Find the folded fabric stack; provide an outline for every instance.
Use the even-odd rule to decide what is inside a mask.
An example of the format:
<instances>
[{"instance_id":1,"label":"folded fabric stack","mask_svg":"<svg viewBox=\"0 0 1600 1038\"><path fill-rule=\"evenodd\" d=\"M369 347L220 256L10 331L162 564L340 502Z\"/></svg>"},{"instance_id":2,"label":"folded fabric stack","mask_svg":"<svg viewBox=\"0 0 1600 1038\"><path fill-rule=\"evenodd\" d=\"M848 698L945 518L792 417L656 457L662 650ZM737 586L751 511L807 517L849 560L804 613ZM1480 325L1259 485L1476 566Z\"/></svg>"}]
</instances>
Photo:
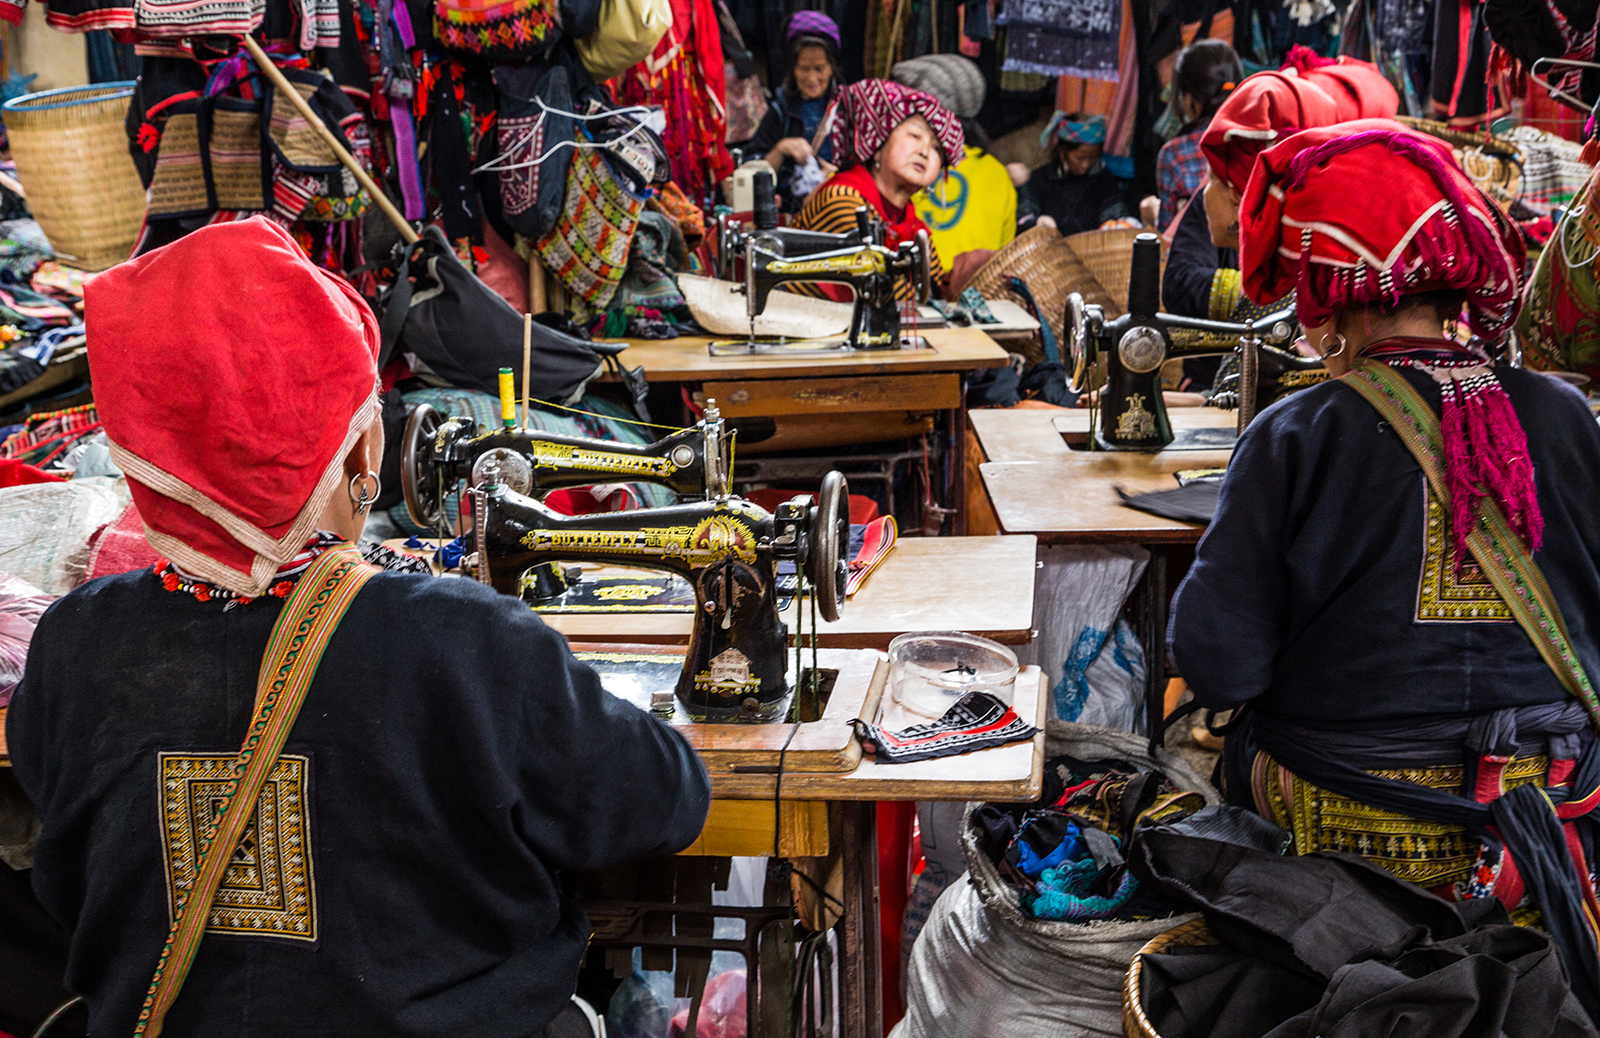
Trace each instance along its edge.
<instances>
[{"instance_id":1,"label":"folded fabric stack","mask_svg":"<svg viewBox=\"0 0 1600 1038\"><path fill-rule=\"evenodd\" d=\"M1082 922L1160 918L1177 910L1173 900L1145 889L1126 866L1126 847L1140 825L1177 821L1206 807L1202 793L1181 791L1163 772L1148 765L1115 759L1085 761L1063 755L1047 762L1044 797L1032 805L987 804L974 812L970 822L984 831L983 850L1018 892L1022 910L1035 919Z\"/></svg>"}]
</instances>

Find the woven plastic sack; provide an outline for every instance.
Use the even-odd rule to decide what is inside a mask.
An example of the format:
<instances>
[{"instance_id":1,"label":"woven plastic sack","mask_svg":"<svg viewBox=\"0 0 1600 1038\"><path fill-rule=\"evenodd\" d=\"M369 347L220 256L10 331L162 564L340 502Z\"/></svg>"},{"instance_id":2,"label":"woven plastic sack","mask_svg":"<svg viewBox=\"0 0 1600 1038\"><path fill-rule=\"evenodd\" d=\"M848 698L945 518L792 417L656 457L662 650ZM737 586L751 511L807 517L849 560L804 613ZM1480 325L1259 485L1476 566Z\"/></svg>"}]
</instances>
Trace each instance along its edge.
<instances>
[{"instance_id":1,"label":"woven plastic sack","mask_svg":"<svg viewBox=\"0 0 1600 1038\"><path fill-rule=\"evenodd\" d=\"M671 0L603 0L597 29L575 43L578 54L585 67L598 82L611 79L649 56L661 38L672 26L673 18Z\"/></svg>"},{"instance_id":2,"label":"woven plastic sack","mask_svg":"<svg viewBox=\"0 0 1600 1038\"><path fill-rule=\"evenodd\" d=\"M906 1013L889 1038L1038 1038L1121 1038L1122 984L1130 962L1148 940L1196 916L1192 914L1137 922L1104 921L1085 924L1036 920L1024 913L1018 895L979 848L970 821L962 829L969 872L941 895L911 952L906 982ZM1194 767L1161 749L1152 759L1145 739L1103 727L1052 721L1047 726L1046 758L1066 754L1082 759L1114 757L1159 766L1179 789L1203 793L1209 805L1221 799Z\"/></svg>"},{"instance_id":3,"label":"woven plastic sack","mask_svg":"<svg viewBox=\"0 0 1600 1038\"><path fill-rule=\"evenodd\" d=\"M40 484L0 489L0 558L4 559L8 572L54 597L66 594L80 582L91 554L90 537L98 528L117 519L131 499L125 481L102 476L62 483Z\"/></svg>"}]
</instances>

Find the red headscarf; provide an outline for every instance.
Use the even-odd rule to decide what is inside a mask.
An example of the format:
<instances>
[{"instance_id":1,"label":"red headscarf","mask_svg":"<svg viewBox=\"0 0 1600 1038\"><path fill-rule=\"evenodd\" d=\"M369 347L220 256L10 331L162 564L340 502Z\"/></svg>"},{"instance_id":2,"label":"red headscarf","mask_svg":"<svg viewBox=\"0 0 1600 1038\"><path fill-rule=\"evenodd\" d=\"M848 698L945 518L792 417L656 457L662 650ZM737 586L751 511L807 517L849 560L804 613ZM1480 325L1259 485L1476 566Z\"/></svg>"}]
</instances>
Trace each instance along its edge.
<instances>
[{"instance_id":1,"label":"red headscarf","mask_svg":"<svg viewBox=\"0 0 1600 1038\"><path fill-rule=\"evenodd\" d=\"M1392 118L1398 113L1399 99L1394 87L1373 64L1349 57L1329 58L1321 57L1308 47L1297 45L1291 49L1282 71L1290 75L1295 75L1320 87L1334 100L1338 114L1338 122L1369 118Z\"/></svg>"},{"instance_id":2,"label":"red headscarf","mask_svg":"<svg viewBox=\"0 0 1600 1038\"><path fill-rule=\"evenodd\" d=\"M380 331L370 308L346 281L314 266L284 229L262 217L207 227L89 280L85 294L89 358L99 413L152 545L191 574L243 595L259 596L308 540L327 501L345 489L342 461L379 412L375 378Z\"/></svg>"},{"instance_id":3,"label":"red headscarf","mask_svg":"<svg viewBox=\"0 0 1600 1038\"><path fill-rule=\"evenodd\" d=\"M1335 309L1377 302L1393 303L1403 295L1436 290L1461 290L1468 295L1471 328L1486 339L1495 340L1512 324L1518 306L1518 284L1525 256L1522 239L1503 214L1458 168L1449 145L1389 120L1362 120L1301 132L1262 153L1243 196L1240 212L1241 268L1244 292L1254 300L1276 300L1294 289L1301 323L1312 326L1324 323Z\"/></svg>"},{"instance_id":4,"label":"red headscarf","mask_svg":"<svg viewBox=\"0 0 1600 1038\"><path fill-rule=\"evenodd\" d=\"M1257 155L1276 142L1303 129L1328 125L1338 121L1338 106L1321 87L1299 76L1269 71L1247 77L1224 101L1202 136L1201 146L1214 176L1242 193Z\"/></svg>"},{"instance_id":5,"label":"red headscarf","mask_svg":"<svg viewBox=\"0 0 1600 1038\"><path fill-rule=\"evenodd\" d=\"M1300 320L1309 327L1326 323L1336 310L1372 303L1393 304L1406 295L1442 290L1466 293L1472 330L1492 342L1508 330L1517 313L1525 247L1515 225L1459 170L1450 145L1387 120L1362 120L1303 132L1263 152L1247 187L1240 209L1241 263L1244 291L1254 300L1278 299L1294 288ZM1525 433L1489 359L1479 348L1436 339L1391 339L1366 346L1365 355L1391 365L1424 368L1440 386L1442 434L1458 568L1468 557L1465 538L1473 527L1476 500L1491 495L1532 550L1539 548L1543 526Z\"/></svg>"},{"instance_id":6,"label":"red headscarf","mask_svg":"<svg viewBox=\"0 0 1600 1038\"><path fill-rule=\"evenodd\" d=\"M929 123L938 141L946 168L956 167L965 157L964 132L958 118L930 94L903 86L890 80L868 79L846 86L839 91L832 132L833 159L842 170L856 163L867 164L885 143L894 129L907 119L920 114Z\"/></svg>"}]
</instances>

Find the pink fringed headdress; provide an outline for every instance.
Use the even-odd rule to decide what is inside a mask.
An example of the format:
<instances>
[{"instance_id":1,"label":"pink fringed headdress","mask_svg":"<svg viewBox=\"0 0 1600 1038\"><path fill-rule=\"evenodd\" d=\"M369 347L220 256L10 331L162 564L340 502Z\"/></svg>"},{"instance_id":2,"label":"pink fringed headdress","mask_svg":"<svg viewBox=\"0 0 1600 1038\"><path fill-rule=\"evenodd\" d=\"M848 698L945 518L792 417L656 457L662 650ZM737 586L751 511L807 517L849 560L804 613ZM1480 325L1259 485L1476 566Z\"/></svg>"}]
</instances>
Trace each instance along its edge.
<instances>
[{"instance_id":1,"label":"pink fringed headdress","mask_svg":"<svg viewBox=\"0 0 1600 1038\"><path fill-rule=\"evenodd\" d=\"M1525 253L1521 236L1507 218L1459 169L1448 145L1385 120L1362 120L1299 133L1261 154L1244 195L1240 216L1243 290L1253 299L1278 299L1294 289L1300 318L1307 327L1325 324L1339 311L1375 304L1393 306L1405 296L1434 291L1459 291L1467 297L1469 327L1486 341L1498 341L1516 318ZM1513 529L1535 550L1540 546L1543 527L1525 433L1485 353L1445 340L1396 339L1370 345L1363 354L1390 364L1423 369L1439 383L1442 396L1442 426L1458 564L1467 557L1464 538L1473 527L1476 502L1487 495L1500 505Z\"/></svg>"}]
</instances>

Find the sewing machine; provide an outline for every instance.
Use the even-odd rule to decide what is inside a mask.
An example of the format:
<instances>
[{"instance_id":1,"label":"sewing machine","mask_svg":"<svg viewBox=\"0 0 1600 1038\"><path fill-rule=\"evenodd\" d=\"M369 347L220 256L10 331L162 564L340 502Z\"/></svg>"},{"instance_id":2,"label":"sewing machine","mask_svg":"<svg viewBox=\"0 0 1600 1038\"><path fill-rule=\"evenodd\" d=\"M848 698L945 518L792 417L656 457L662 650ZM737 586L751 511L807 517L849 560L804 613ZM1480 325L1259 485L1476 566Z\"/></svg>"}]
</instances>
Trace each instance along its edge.
<instances>
[{"instance_id":1,"label":"sewing machine","mask_svg":"<svg viewBox=\"0 0 1600 1038\"><path fill-rule=\"evenodd\" d=\"M434 530L445 524L444 503L464 479L471 486L481 485L487 465L497 464L501 482L519 494L539 498L550 490L609 482L644 482L666 486L682 496L709 499L727 494L730 471L730 440L714 401L707 406L702 422L644 446L520 428L483 428L470 418L446 417L430 405L417 405L408 417L403 440L401 478L407 509L416 524Z\"/></svg>"},{"instance_id":2,"label":"sewing machine","mask_svg":"<svg viewBox=\"0 0 1600 1038\"><path fill-rule=\"evenodd\" d=\"M1134 241L1127 314L1107 322L1100 306L1086 305L1077 292L1068 296L1068 317L1073 391L1087 392L1098 359L1106 359L1106 383L1101 389L1091 449L1111 450L1211 449L1230 446L1260 410L1276 398L1324 379L1321 361L1283 348L1292 342L1298 330L1292 306L1250 324L1194 319L1160 312L1160 240L1155 234L1140 234ZM1168 360L1232 353L1239 356L1239 373L1228 391L1238 412L1237 431L1224 443L1205 435L1216 430L1192 430L1191 442L1176 442L1162 395L1161 368Z\"/></svg>"},{"instance_id":3,"label":"sewing machine","mask_svg":"<svg viewBox=\"0 0 1600 1038\"><path fill-rule=\"evenodd\" d=\"M694 721L764 723L783 718L788 704L787 629L779 618L776 593L779 561L788 560L811 582L819 614L828 621L836 620L846 592L849 525L847 484L840 472L828 473L816 498L800 494L771 513L731 494L667 507L583 516L564 516L510 487L496 457L486 456L480 485L473 489L476 549L463 563L482 581L505 593L535 599L540 593L538 572L559 561L585 561L665 570L685 577L694 588L696 621L675 697Z\"/></svg>"},{"instance_id":4,"label":"sewing machine","mask_svg":"<svg viewBox=\"0 0 1600 1038\"><path fill-rule=\"evenodd\" d=\"M897 279L910 276L915 287L917 306L927 303L931 293L931 243L926 231L919 231L915 241L887 247L883 223L865 206L856 210L857 228L847 233L835 234L776 227L776 205L764 205L759 190L753 228L747 230L724 214L718 218L719 273L731 281L742 265L746 312L751 322L751 333L747 340L723 340L710 343L711 355L828 353L849 350L892 350L927 347L921 336L902 336L901 303L894 297ZM790 282L823 282L850 285L855 297L849 332L843 340L793 340L758 338L754 332L754 319L764 312L772 290Z\"/></svg>"}]
</instances>

